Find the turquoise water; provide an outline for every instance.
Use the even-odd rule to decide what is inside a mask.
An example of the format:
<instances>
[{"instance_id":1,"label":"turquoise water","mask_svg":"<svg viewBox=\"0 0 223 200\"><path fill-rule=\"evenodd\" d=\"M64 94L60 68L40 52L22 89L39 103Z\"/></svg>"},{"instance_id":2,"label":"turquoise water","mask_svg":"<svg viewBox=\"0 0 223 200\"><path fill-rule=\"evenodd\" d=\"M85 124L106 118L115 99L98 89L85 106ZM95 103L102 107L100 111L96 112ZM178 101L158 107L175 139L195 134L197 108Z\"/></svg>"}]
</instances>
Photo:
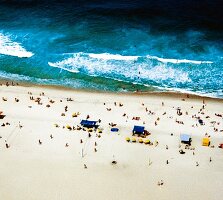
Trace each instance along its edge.
<instances>
[{"instance_id":1,"label":"turquoise water","mask_svg":"<svg viewBox=\"0 0 223 200\"><path fill-rule=\"evenodd\" d=\"M180 1L159 1L155 2L151 1L112 1L77 1L73 3L66 1L35 1L22 1L2 2L0 6L0 77L29 82L44 84L62 85L75 88L114 91L132 91L139 89L144 91L151 90L170 90L195 93L210 96L223 97L223 74L222 70L223 54L223 26L221 10L217 2L207 5L201 1L199 6L191 1L184 2Z\"/></svg>"}]
</instances>

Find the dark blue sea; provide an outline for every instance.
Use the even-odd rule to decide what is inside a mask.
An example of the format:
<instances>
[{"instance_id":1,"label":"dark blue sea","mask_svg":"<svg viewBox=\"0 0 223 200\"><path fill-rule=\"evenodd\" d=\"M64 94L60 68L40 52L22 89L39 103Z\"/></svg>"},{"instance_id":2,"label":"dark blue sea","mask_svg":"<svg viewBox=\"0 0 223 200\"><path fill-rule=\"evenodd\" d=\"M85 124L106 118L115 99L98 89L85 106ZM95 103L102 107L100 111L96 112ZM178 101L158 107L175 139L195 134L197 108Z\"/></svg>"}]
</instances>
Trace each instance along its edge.
<instances>
[{"instance_id":1,"label":"dark blue sea","mask_svg":"<svg viewBox=\"0 0 223 200\"><path fill-rule=\"evenodd\" d=\"M223 97L223 1L193 0L159 0L153 1L131 0L102 1L98 0L90 1L70 1L12 0L0 1L0 78L41 84L60 85L68 87L94 90L113 91L134 91L138 89L143 91L160 90L169 90L193 93L208 96Z\"/></svg>"}]
</instances>

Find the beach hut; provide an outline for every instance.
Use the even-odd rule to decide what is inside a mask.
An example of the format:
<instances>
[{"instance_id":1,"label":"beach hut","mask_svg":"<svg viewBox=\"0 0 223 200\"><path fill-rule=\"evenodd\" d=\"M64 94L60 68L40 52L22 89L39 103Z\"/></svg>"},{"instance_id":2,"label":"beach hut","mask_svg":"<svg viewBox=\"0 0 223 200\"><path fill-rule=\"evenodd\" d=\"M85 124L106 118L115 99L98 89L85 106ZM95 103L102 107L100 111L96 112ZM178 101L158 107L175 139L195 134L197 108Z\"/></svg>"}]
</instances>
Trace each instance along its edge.
<instances>
[{"instance_id":1,"label":"beach hut","mask_svg":"<svg viewBox=\"0 0 223 200\"><path fill-rule=\"evenodd\" d=\"M98 128L97 121L96 121L82 120L80 124L84 127L91 128Z\"/></svg>"},{"instance_id":2,"label":"beach hut","mask_svg":"<svg viewBox=\"0 0 223 200\"><path fill-rule=\"evenodd\" d=\"M134 126L132 133L133 131L133 136L134 134L143 135L144 133L145 127L143 126Z\"/></svg>"},{"instance_id":3,"label":"beach hut","mask_svg":"<svg viewBox=\"0 0 223 200\"><path fill-rule=\"evenodd\" d=\"M202 139L202 145L205 146L209 146L210 144L210 139L207 137L206 137Z\"/></svg>"},{"instance_id":4,"label":"beach hut","mask_svg":"<svg viewBox=\"0 0 223 200\"><path fill-rule=\"evenodd\" d=\"M180 137L181 143L187 144L190 145L192 141L191 137L189 136L191 135L185 134L181 134Z\"/></svg>"}]
</instances>

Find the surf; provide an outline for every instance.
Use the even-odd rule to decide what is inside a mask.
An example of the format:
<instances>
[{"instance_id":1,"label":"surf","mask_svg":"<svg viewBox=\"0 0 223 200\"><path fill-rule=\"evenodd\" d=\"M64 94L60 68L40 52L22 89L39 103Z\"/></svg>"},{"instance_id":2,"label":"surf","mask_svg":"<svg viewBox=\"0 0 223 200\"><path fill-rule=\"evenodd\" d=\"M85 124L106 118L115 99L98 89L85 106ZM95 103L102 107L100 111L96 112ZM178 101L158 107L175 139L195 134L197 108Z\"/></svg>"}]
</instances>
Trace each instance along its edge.
<instances>
[{"instance_id":1,"label":"surf","mask_svg":"<svg viewBox=\"0 0 223 200\"><path fill-rule=\"evenodd\" d=\"M1 33L0 34L0 54L11 56L13 56L21 58L28 58L33 56L34 55L33 53L28 51L19 43L11 40L10 37Z\"/></svg>"},{"instance_id":2,"label":"surf","mask_svg":"<svg viewBox=\"0 0 223 200\"><path fill-rule=\"evenodd\" d=\"M97 76L105 78L110 78L114 80L128 81L140 83L152 81L159 83L169 80L173 82L179 83L185 83L191 81L187 72L179 69L175 69L171 66L167 66L166 64L162 63L154 63L152 59L147 59L147 57L139 56L126 56L115 54L110 54L106 53L100 54L96 54L79 52L74 54L70 57L65 59L57 62L48 62L49 66L58 68L73 73L81 73L90 76Z\"/></svg>"}]
</instances>

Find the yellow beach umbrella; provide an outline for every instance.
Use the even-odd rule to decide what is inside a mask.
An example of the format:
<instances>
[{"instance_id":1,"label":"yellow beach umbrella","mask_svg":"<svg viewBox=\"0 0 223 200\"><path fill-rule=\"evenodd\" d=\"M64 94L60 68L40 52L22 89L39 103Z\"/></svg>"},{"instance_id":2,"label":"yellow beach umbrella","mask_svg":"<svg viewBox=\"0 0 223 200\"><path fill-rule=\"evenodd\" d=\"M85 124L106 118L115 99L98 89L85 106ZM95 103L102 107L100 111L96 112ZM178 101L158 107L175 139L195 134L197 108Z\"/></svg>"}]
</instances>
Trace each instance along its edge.
<instances>
[{"instance_id":1,"label":"yellow beach umbrella","mask_svg":"<svg viewBox=\"0 0 223 200\"><path fill-rule=\"evenodd\" d=\"M148 139L147 138L144 142L144 144L150 144L150 140Z\"/></svg>"},{"instance_id":2,"label":"yellow beach umbrella","mask_svg":"<svg viewBox=\"0 0 223 200\"><path fill-rule=\"evenodd\" d=\"M54 124L54 126L58 128L60 126L58 124Z\"/></svg>"},{"instance_id":3,"label":"yellow beach umbrella","mask_svg":"<svg viewBox=\"0 0 223 200\"><path fill-rule=\"evenodd\" d=\"M67 129L72 130L71 126L70 125L66 125L66 127Z\"/></svg>"},{"instance_id":4,"label":"yellow beach umbrella","mask_svg":"<svg viewBox=\"0 0 223 200\"><path fill-rule=\"evenodd\" d=\"M132 138L132 142L136 142L136 138Z\"/></svg>"},{"instance_id":5,"label":"yellow beach umbrella","mask_svg":"<svg viewBox=\"0 0 223 200\"><path fill-rule=\"evenodd\" d=\"M100 129L98 129L98 133L102 133L102 130Z\"/></svg>"},{"instance_id":6,"label":"yellow beach umbrella","mask_svg":"<svg viewBox=\"0 0 223 200\"><path fill-rule=\"evenodd\" d=\"M73 113L72 116L73 117L77 117L78 116L77 113Z\"/></svg>"},{"instance_id":7,"label":"yellow beach umbrella","mask_svg":"<svg viewBox=\"0 0 223 200\"><path fill-rule=\"evenodd\" d=\"M130 138L128 137L126 137L126 141L129 142L130 142Z\"/></svg>"},{"instance_id":8,"label":"yellow beach umbrella","mask_svg":"<svg viewBox=\"0 0 223 200\"><path fill-rule=\"evenodd\" d=\"M139 143L143 143L143 141L141 137L138 141Z\"/></svg>"}]
</instances>

